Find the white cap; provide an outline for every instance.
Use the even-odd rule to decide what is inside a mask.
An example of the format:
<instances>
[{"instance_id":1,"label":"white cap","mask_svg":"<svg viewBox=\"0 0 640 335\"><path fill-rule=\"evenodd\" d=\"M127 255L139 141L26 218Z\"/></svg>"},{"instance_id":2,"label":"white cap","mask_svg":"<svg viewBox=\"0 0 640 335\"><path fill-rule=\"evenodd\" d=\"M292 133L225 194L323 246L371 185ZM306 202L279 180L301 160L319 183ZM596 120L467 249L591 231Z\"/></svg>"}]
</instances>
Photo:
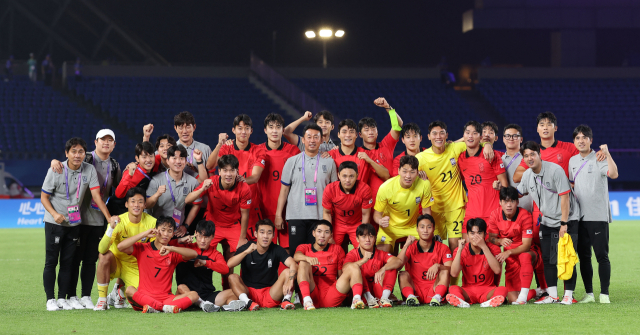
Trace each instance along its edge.
<instances>
[{"instance_id":1,"label":"white cap","mask_svg":"<svg viewBox=\"0 0 640 335\"><path fill-rule=\"evenodd\" d=\"M103 129L99 131L96 136L96 139L100 139L104 137L105 136L110 135L113 139L115 142L115 135L113 131L109 129Z\"/></svg>"}]
</instances>

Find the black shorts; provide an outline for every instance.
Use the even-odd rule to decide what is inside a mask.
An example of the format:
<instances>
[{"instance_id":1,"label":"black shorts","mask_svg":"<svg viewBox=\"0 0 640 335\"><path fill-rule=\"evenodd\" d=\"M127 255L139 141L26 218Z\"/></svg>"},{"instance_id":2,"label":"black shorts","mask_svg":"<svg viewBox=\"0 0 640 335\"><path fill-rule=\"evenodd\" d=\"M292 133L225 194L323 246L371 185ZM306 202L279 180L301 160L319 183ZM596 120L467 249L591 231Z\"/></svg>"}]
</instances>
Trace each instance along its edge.
<instances>
[{"instance_id":1,"label":"black shorts","mask_svg":"<svg viewBox=\"0 0 640 335\"><path fill-rule=\"evenodd\" d=\"M202 300L207 301L208 301L215 304L215 300L217 296L221 291L206 291L202 292L198 292L199 295Z\"/></svg>"}]
</instances>

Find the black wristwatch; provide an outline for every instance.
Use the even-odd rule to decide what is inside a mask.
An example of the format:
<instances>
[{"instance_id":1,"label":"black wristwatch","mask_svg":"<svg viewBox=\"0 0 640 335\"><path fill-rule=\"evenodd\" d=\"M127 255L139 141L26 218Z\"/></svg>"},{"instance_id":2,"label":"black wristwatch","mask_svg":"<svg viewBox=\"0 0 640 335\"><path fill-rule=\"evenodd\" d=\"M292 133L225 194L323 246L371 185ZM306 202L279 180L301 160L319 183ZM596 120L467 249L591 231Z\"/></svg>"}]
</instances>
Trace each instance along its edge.
<instances>
[{"instance_id":1,"label":"black wristwatch","mask_svg":"<svg viewBox=\"0 0 640 335\"><path fill-rule=\"evenodd\" d=\"M197 161L195 162L199 165L202 165L203 163L203 161Z\"/></svg>"},{"instance_id":2,"label":"black wristwatch","mask_svg":"<svg viewBox=\"0 0 640 335\"><path fill-rule=\"evenodd\" d=\"M568 222L561 221L561 226L567 226Z\"/></svg>"}]
</instances>

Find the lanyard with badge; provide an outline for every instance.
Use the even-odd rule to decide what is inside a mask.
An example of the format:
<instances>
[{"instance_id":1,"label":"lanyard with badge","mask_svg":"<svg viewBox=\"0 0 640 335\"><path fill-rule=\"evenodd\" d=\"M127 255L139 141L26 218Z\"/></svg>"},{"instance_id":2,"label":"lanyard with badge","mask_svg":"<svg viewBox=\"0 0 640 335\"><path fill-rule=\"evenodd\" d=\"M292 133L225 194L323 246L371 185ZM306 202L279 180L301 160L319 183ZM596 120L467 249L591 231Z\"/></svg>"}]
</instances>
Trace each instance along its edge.
<instances>
[{"instance_id":1,"label":"lanyard with badge","mask_svg":"<svg viewBox=\"0 0 640 335\"><path fill-rule=\"evenodd\" d=\"M582 169L586 164L586 163L590 161L586 160L585 161L584 163L583 163L575 174L574 177L574 184L577 179L578 174L579 174Z\"/></svg>"},{"instance_id":2,"label":"lanyard with badge","mask_svg":"<svg viewBox=\"0 0 640 335\"><path fill-rule=\"evenodd\" d=\"M519 156L521 154L517 153L516 153L510 161L508 165L506 166L505 170L508 170L509 168L512 164Z\"/></svg>"},{"instance_id":3,"label":"lanyard with badge","mask_svg":"<svg viewBox=\"0 0 640 335\"><path fill-rule=\"evenodd\" d=\"M67 207L68 216L70 224L77 224L81 222L80 207L78 202L76 201L78 204ZM66 196L67 200L70 200L69 191L69 186L68 169L65 165L66 192ZM76 191L76 199L79 199L79 193L81 185L82 171L80 171L78 177L78 183Z\"/></svg>"},{"instance_id":4,"label":"lanyard with badge","mask_svg":"<svg viewBox=\"0 0 640 335\"><path fill-rule=\"evenodd\" d=\"M306 156L303 152L302 172L303 182L305 186L305 206L313 206L317 205L317 188L315 187L310 188L306 187L305 164L306 166ZM317 182L317 175L319 162L320 154L317 154L317 160L315 168L314 179L314 187Z\"/></svg>"},{"instance_id":5,"label":"lanyard with badge","mask_svg":"<svg viewBox=\"0 0 640 335\"><path fill-rule=\"evenodd\" d=\"M183 212L177 208L176 207L177 205L175 197L172 188L170 179L168 173L168 171L165 171L165 174L171 197L174 204L173 214L172 216L176 223L176 227L179 227L181 223L182 215L183 217Z\"/></svg>"},{"instance_id":6,"label":"lanyard with badge","mask_svg":"<svg viewBox=\"0 0 640 335\"><path fill-rule=\"evenodd\" d=\"M111 167L110 160L108 160L107 173L104 183L100 188L100 194L101 198L103 198L106 191L106 188L109 177L111 175L110 172ZM91 201L90 207L95 210L100 211L99 207L97 205L93 199ZM97 172L97 168L95 165L96 160L95 151L92 154L93 160L93 164Z\"/></svg>"}]
</instances>

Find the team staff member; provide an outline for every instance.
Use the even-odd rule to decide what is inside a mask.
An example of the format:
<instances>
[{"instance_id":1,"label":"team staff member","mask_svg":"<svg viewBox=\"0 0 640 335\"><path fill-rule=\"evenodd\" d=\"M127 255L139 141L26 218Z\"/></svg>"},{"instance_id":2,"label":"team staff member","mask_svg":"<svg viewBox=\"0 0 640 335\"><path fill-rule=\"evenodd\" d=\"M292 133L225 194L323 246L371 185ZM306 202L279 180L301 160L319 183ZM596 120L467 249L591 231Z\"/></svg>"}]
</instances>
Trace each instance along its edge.
<instances>
[{"instance_id":1,"label":"team staff member","mask_svg":"<svg viewBox=\"0 0 640 335\"><path fill-rule=\"evenodd\" d=\"M312 112L307 111L302 117L288 125L284 130L283 136L292 144L297 146L301 151L305 151L305 143L301 137L293 133L295 130L301 123L309 121L313 118L313 122L321 128L322 132L322 138L319 147L319 151L321 154L333 149L339 145L339 143L337 143L330 138L331 132L334 128L334 117L329 111L324 110L313 116Z\"/></svg>"},{"instance_id":2,"label":"team staff member","mask_svg":"<svg viewBox=\"0 0 640 335\"><path fill-rule=\"evenodd\" d=\"M599 267L599 275L601 286L599 299L600 303L610 303L609 294L609 287L611 272L611 265L608 257L609 241L609 223L613 222L609 201L607 177L615 180L618 176L618 170L606 144L600 146L600 152L606 154L606 160L598 162L595 151L591 149L593 137L591 128L585 125L580 125L573 132L574 143L580 154L571 158L569 162L569 177L574 186L574 191L583 216L579 225L578 236L579 236L577 252L580 260L580 270L586 293L580 303L595 302L592 283L593 269L591 263L591 248L593 247Z\"/></svg>"},{"instance_id":3,"label":"team staff member","mask_svg":"<svg viewBox=\"0 0 640 335\"><path fill-rule=\"evenodd\" d=\"M562 238L566 232L570 234L574 245L578 245L578 226L581 215L581 211L572 192L569 181L564 173L564 169L559 165L541 160L540 153L540 146L532 141L527 141L521 149L521 154L529 169L526 170L518 187L518 193L523 194L531 194L537 206L543 214L541 218L541 249L548 295L535 302L537 304L544 304L558 302L557 279L557 249L553 247L558 244L558 238ZM566 280L564 286L565 292L564 297L560 303L567 305L572 304L573 296L577 278L577 273L574 266L573 275L570 280Z\"/></svg>"},{"instance_id":4,"label":"team staff member","mask_svg":"<svg viewBox=\"0 0 640 335\"><path fill-rule=\"evenodd\" d=\"M295 251L300 244L310 244L314 243L312 227L323 217L322 201L325 188L328 184L337 180L336 166L331 158L324 158L320 156L319 148L322 138L322 130L317 124L309 124L304 129L304 152L288 159L283 169L281 180L282 186L280 191L276 213L276 227L282 227L284 219L282 215L286 204L286 219L289 224L289 251Z\"/></svg>"},{"instance_id":5,"label":"team staff member","mask_svg":"<svg viewBox=\"0 0 640 335\"><path fill-rule=\"evenodd\" d=\"M73 261L78 239L80 232L82 205L87 197L91 198L108 221L112 218L100 194L100 186L95 168L90 164L84 162L86 150L86 142L79 138L75 137L68 140L65 145L65 152L67 159L64 163L64 174L57 174L50 168L42 186L41 201L46 211L44 216L46 249L45 267L43 273L43 281L45 292L47 296L47 311L55 311L61 309L69 310L74 308L64 299L69 295L74 295L75 289L70 287ZM60 267L57 275L58 281L58 301L55 300L54 291L58 261L59 259Z\"/></svg>"},{"instance_id":6,"label":"team staff member","mask_svg":"<svg viewBox=\"0 0 640 335\"><path fill-rule=\"evenodd\" d=\"M204 170L200 169L200 165L205 165L202 163L207 161L212 152L210 147L203 143L195 141L193 137L196 127L195 119L191 113L186 111L184 111L174 116L174 128L179 138L177 145L181 145L186 149L187 153L185 172L196 179L201 182L208 178L208 175L205 168ZM201 159L196 159L194 156L196 148L202 153Z\"/></svg>"},{"instance_id":7,"label":"team staff member","mask_svg":"<svg viewBox=\"0 0 640 335\"><path fill-rule=\"evenodd\" d=\"M503 137L503 141L507 150L501 157L502 162L503 162L510 186L517 188L519 182L514 182L514 175L522 160L522 156L520 153L520 147L523 141L522 128L516 124L509 124L504 128ZM529 212L532 212L533 208L533 200L529 194L519 199L519 207L523 208ZM537 217L533 221L534 226L536 225ZM536 236L535 232L533 237L538 240L540 239ZM539 231L539 226L537 228Z\"/></svg>"}]
</instances>

